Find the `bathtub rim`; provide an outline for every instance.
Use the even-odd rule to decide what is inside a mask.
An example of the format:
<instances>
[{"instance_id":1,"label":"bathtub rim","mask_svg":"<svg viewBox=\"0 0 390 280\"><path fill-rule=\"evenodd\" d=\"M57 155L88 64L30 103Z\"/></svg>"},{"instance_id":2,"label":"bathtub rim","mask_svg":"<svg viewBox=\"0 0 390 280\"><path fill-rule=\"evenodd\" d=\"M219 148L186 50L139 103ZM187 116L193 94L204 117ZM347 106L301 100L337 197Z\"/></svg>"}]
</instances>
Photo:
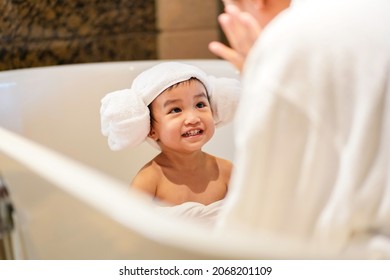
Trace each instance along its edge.
<instances>
[{"instance_id":1,"label":"bathtub rim","mask_svg":"<svg viewBox=\"0 0 390 280\"><path fill-rule=\"evenodd\" d=\"M234 71L236 75L240 75L240 71L236 70L236 68L230 63L224 60L218 58L212 59L170 59L148 60L136 60L114 61L90 62L83 63L65 64L57 65L37 66L25 68L9 69L0 71L0 77L7 74L11 74L13 75L22 73L27 72L36 71L59 70L63 70L69 68L89 68L113 66L141 65L146 65L148 68L150 65L154 65L158 63L169 62L177 62L193 64L199 65L211 63L212 64L217 63L225 66L229 68Z\"/></svg>"}]
</instances>

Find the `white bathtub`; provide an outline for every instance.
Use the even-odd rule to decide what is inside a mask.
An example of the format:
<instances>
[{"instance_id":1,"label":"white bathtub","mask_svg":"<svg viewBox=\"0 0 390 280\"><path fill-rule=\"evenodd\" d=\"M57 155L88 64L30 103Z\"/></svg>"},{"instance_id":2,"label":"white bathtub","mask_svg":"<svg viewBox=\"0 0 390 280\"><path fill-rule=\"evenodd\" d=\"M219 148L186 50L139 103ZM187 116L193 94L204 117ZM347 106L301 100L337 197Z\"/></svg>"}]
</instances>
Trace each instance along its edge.
<instances>
[{"instance_id":1,"label":"white bathtub","mask_svg":"<svg viewBox=\"0 0 390 280\"><path fill-rule=\"evenodd\" d=\"M209 228L177 218L160 215L135 192L128 188L129 182L142 165L151 159L158 152L146 143L137 148L118 152L109 151L105 137L100 134L100 100L107 92L128 87L135 75L159 61L102 63L5 71L0 73L0 172L7 186L14 208L15 229L10 233L12 258L43 259L161 259L246 258L308 258L310 254L294 251L290 245L287 251L280 240L244 239L238 234L213 235ZM231 124L217 130L216 135L204 149L211 153L233 160L234 150L232 139ZM237 77L235 70L225 62L217 60L186 61L198 65L211 75Z\"/></svg>"}]
</instances>

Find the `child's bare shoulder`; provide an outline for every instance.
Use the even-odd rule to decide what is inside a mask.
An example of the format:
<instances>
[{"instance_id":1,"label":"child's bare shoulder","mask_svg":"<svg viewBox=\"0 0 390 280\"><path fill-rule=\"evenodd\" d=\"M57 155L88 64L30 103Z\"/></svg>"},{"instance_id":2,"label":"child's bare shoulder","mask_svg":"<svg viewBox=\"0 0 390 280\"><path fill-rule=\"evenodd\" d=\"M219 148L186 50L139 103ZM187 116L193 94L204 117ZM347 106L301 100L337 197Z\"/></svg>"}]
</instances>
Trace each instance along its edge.
<instances>
[{"instance_id":1,"label":"child's bare shoulder","mask_svg":"<svg viewBox=\"0 0 390 280\"><path fill-rule=\"evenodd\" d=\"M216 161L219 166L225 169L231 169L233 165L232 166L232 162L226 159L218 157L214 157Z\"/></svg>"},{"instance_id":2,"label":"child's bare shoulder","mask_svg":"<svg viewBox=\"0 0 390 280\"><path fill-rule=\"evenodd\" d=\"M149 193L154 196L156 192L158 183L160 181L161 175L161 170L160 166L156 163L154 159L153 159L142 167L136 175L131 183L131 187L142 191L145 192Z\"/></svg>"},{"instance_id":3,"label":"child's bare shoulder","mask_svg":"<svg viewBox=\"0 0 390 280\"><path fill-rule=\"evenodd\" d=\"M213 158L217 164L219 170L226 176L230 178L230 176L233 166L232 162L226 159L210 155L209 156Z\"/></svg>"},{"instance_id":4,"label":"child's bare shoulder","mask_svg":"<svg viewBox=\"0 0 390 280\"><path fill-rule=\"evenodd\" d=\"M143 166L139 171L137 175L138 175L142 176L147 175L157 176L161 169L159 165L158 165L154 159L153 159Z\"/></svg>"}]
</instances>

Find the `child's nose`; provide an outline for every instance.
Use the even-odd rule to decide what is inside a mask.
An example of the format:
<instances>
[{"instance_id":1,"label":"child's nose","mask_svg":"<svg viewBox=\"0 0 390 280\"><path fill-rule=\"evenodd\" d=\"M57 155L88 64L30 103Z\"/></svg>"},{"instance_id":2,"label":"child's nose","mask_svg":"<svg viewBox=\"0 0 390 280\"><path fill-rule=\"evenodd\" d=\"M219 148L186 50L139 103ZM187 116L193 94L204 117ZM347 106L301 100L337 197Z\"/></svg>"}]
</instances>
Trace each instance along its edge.
<instances>
[{"instance_id":1,"label":"child's nose","mask_svg":"<svg viewBox=\"0 0 390 280\"><path fill-rule=\"evenodd\" d=\"M200 120L200 119L196 111L195 110L191 110L187 112L185 116L185 123L186 125L195 124L199 122Z\"/></svg>"}]
</instances>

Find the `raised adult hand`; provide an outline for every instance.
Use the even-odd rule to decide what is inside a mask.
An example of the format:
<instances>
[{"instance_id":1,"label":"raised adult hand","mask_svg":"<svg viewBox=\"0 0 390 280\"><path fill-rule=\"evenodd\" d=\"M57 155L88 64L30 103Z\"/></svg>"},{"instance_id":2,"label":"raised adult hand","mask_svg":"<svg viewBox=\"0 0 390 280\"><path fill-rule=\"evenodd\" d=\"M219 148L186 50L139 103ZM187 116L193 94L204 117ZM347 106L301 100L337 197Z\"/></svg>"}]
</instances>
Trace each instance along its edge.
<instances>
[{"instance_id":1,"label":"raised adult hand","mask_svg":"<svg viewBox=\"0 0 390 280\"><path fill-rule=\"evenodd\" d=\"M209 50L216 55L230 62L241 72L247 56L254 43L262 31L259 24L253 16L248 13L240 11L235 5L227 5L225 9L225 13L221 14L218 18L219 23L228 40L230 47L227 46L220 42L214 41L209 44Z\"/></svg>"}]
</instances>

